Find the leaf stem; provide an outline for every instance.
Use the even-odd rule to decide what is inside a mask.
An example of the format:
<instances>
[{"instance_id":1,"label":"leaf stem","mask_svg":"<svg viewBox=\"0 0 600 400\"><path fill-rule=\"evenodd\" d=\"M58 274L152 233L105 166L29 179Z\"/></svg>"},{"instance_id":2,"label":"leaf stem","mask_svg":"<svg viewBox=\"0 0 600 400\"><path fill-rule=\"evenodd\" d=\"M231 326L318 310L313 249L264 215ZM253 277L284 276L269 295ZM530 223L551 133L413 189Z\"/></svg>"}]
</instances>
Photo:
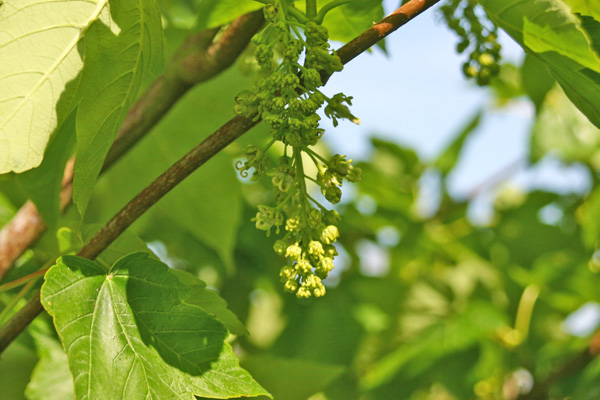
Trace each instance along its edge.
<instances>
[{"instance_id":1,"label":"leaf stem","mask_svg":"<svg viewBox=\"0 0 600 400\"><path fill-rule=\"evenodd\" d=\"M33 280L29 281L19 292L18 294L14 296L11 301L4 309L0 314L0 325L6 317L12 310L15 306L29 291L39 276Z\"/></svg>"},{"instance_id":2,"label":"leaf stem","mask_svg":"<svg viewBox=\"0 0 600 400\"><path fill-rule=\"evenodd\" d=\"M317 14L317 7L316 0L306 0L306 17L310 20L314 20Z\"/></svg>"},{"instance_id":3,"label":"leaf stem","mask_svg":"<svg viewBox=\"0 0 600 400\"><path fill-rule=\"evenodd\" d=\"M15 280L0 286L0 293L5 292L20 286L28 283L42 276L47 272L49 268L43 268L43 269L27 275Z\"/></svg>"},{"instance_id":4,"label":"leaf stem","mask_svg":"<svg viewBox=\"0 0 600 400\"><path fill-rule=\"evenodd\" d=\"M325 16L327 13L333 9L348 3L354 2L359 0L335 0L326 4L320 9L318 13L313 19L317 24L322 24Z\"/></svg>"}]
</instances>

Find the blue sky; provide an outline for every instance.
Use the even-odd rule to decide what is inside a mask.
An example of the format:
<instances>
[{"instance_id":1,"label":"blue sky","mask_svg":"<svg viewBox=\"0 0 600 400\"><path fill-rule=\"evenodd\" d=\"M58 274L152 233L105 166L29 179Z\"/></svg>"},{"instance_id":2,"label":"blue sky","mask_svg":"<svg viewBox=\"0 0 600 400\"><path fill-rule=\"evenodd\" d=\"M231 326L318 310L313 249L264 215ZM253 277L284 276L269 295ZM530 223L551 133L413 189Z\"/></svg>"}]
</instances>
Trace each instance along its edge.
<instances>
[{"instance_id":1,"label":"blue sky","mask_svg":"<svg viewBox=\"0 0 600 400\"><path fill-rule=\"evenodd\" d=\"M336 129L324 119L327 140L335 150L352 158L366 158L369 151L368 138L374 134L413 148L426 160L434 158L452 139L460 129L478 109L491 101L487 90L478 87L464 78L460 69L465 57L455 53L457 38L440 20L437 5L387 37L388 56L378 50L360 56L347 65L342 73L334 74L324 89L327 95L343 92L354 97L352 111L362 122L360 127L344 120ZM535 109L524 99L508 107L489 111L479 129L471 136L459 165L451 176L450 192L457 197L467 196L473 189L520 160L526 160L530 129ZM550 160L532 172L524 173L521 168L515 168L514 183L528 187L550 187L561 191L584 190L588 184L585 176L576 168L562 168L559 163ZM500 35L504 59L519 65L524 55L520 47L505 35ZM385 0L387 14L398 6L398 1Z\"/></svg>"}]
</instances>

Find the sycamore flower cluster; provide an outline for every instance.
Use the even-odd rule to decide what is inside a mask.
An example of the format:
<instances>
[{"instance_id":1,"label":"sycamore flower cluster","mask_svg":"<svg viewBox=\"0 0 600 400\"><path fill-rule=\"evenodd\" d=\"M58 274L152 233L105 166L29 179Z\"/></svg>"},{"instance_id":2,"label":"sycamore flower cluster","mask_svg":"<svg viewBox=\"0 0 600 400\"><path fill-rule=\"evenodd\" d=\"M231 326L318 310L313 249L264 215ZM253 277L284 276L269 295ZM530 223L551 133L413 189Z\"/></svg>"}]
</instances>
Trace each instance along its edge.
<instances>
[{"instance_id":1,"label":"sycamore flower cluster","mask_svg":"<svg viewBox=\"0 0 600 400\"><path fill-rule=\"evenodd\" d=\"M479 86L487 85L492 77L498 75L501 47L497 40L497 26L486 18L482 9L475 0L448 0L441 8L441 13L449 28L453 30L461 39L457 46L457 52L462 53L470 49L469 59L463 65L463 73L468 78L474 78Z\"/></svg>"},{"instance_id":2,"label":"sycamore flower cluster","mask_svg":"<svg viewBox=\"0 0 600 400\"><path fill-rule=\"evenodd\" d=\"M325 198L333 204L340 202L342 181L356 182L360 180L360 169L353 166L346 156L336 155L329 159L324 158L312 149L325 132L319 125L320 118L316 111L326 104L325 113L337 126L339 117L357 121L346 106L351 104L351 98L340 93L328 99L318 88L322 85L321 73L331 74L342 69L342 64L338 56L329 48L327 28L310 21L303 23L292 19L285 10L291 6L283 2L266 5L264 10L268 25L252 40L256 46L255 57L264 75L252 89L238 94L236 98L236 113L250 117L257 115L268 124L274 139L265 147L249 146L244 153L245 162L237 162L236 167L245 178L252 172L252 179L256 180L263 176L269 177L275 191L275 206L260 205L254 221L258 229L283 235L274 244L274 251L289 261L281 270L280 275L285 290L300 298L319 297L326 293L322 282L334 268L333 260L337 253L334 243L339 237L340 214L324 207L308 193L306 186L307 179L317 184ZM277 140L284 144L283 154L273 162L267 151ZM318 171L314 178L305 174L304 162L314 162ZM303 53L305 62L298 61Z\"/></svg>"}]
</instances>

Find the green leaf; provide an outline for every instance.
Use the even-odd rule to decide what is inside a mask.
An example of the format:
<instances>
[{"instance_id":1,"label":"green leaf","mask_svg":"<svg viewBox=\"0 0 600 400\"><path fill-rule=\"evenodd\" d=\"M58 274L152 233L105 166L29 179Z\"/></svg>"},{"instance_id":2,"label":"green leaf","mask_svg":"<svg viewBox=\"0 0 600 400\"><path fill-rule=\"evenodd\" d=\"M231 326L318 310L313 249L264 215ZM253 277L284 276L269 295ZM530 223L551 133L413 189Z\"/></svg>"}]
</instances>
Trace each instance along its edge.
<instances>
[{"instance_id":1,"label":"green leaf","mask_svg":"<svg viewBox=\"0 0 600 400\"><path fill-rule=\"evenodd\" d=\"M0 59L3 63L0 78L0 160L0 173L26 171L41 163L46 145L52 133L61 123L56 108L69 82L77 78L83 67L83 55L79 53L79 46L91 26L109 22L110 18L107 0L100 0L81 2L50 2L43 0L5 0L0 10L2 29L0 33Z\"/></svg>"},{"instance_id":2,"label":"green leaf","mask_svg":"<svg viewBox=\"0 0 600 400\"><path fill-rule=\"evenodd\" d=\"M60 212L60 195L65 166L70 156L75 143L75 133L76 113L74 110L66 119L52 138L46 150L44 159L41 165L33 169L17 175L17 179L35 205L49 227L53 227L57 224Z\"/></svg>"},{"instance_id":3,"label":"green leaf","mask_svg":"<svg viewBox=\"0 0 600 400\"><path fill-rule=\"evenodd\" d=\"M446 176L454 168L458 161L466 140L473 131L479 126L482 115L482 111L478 111L461 130L456 136L456 137L440 156L434 161L433 166L441 172L442 176Z\"/></svg>"},{"instance_id":4,"label":"green leaf","mask_svg":"<svg viewBox=\"0 0 600 400\"><path fill-rule=\"evenodd\" d=\"M199 17L199 26L203 28L209 28L219 26L232 21L240 16L252 11L254 11L264 7L264 4L253 0L221 0L217 1L211 0L201 0L200 4L197 8Z\"/></svg>"},{"instance_id":5,"label":"green leaf","mask_svg":"<svg viewBox=\"0 0 600 400\"><path fill-rule=\"evenodd\" d=\"M541 60L548 68L563 88L569 98L596 126L600 127L600 59L593 49L593 43L599 39L590 37L590 33L570 11L568 7L560 0L542 0L533 2L522 0L480 0L490 18L510 35L523 47Z\"/></svg>"},{"instance_id":6,"label":"green leaf","mask_svg":"<svg viewBox=\"0 0 600 400\"><path fill-rule=\"evenodd\" d=\"M225 341L228 333L222 324L198 307L182 303L188 291L169 271L167 266L150 258L144 253L133 253L117 261L107 273L101 266L92 261L74 256L64 256L48 271L42 291L42 304L53 317L55 325L67 354L74 379L76 398L108 399L127 398L184 398L193 399L193 395L221 398L267 395L266 391L255 382L247 372L240 368L231 348Z\"/></svg>"},{"instance_id":7,"label":"green leaf","mask_svg":"<svg viewBox=\"0 0 600 400\"><path fill-rule=\"evenodd\" d=\"M582 226L582 238L587 247L593 249L597 248L600 241L600 188L596 188L588 197L581 210L579 221Z\"/></svg>"},{"instance_id":8,"label":"green leaf","mask_svg":"<svg viewBox=\"0 0 600 400\"><path fill-rule=\"evenodd\" d=\"M33 371L30 382L27 386L25 393L28 400L72 400L74 397L73 380L70 373L66 354L51 328L47 325L50 323L46 321L35 320L29 330L34 342L40 360Z\"/></svg>"},{"instance_id":9,"label":"green leaf","mask_svg":"<svg viewBox=\"0 0 600 400\"><path fill-rule=\"evenodd\" d=\"M579 110L571 104L559 88L549 92L540 114L536 120L532 130L531 152L530 159L536 162L547 154L551 154L567 162L581 162L591 165L600 165L600 130L591 124Z\"/></svg>"},{"instance_id":10,"label":"green leaf","mask_svg":"<svg viewBox=\"0 0 600 400\"><path fill-rule=\"evenodd\" d=\"M244 360L243 365L256 379L260 380L273 396L275 399L298 400L305 400L314 394L325 389L333 381L340 376L345 369L345 366L325 364L313 361L296 359L288 359L265 355L256 355Z\"/></svg>"},{"instance_id":11,"label":"green leaf","mask_svg":"<svg viewBox=\"0 0 600 400\"><path fill-rule=\"evenodd\" d=\"M582 28L578 19L571 13L569 8L560 0L541 0L533 2L525 0L482 0L481 3L490 17L501 27L523 46L536 53L555 52L573 60L585 67L600 72L600 59L590 49L590 42Z\"/></svg>"},{"instance_id":12,"label":"green leaf","mask_svg":"<svg viewBox=\"0 0 600 400\"><path fill-rule=\"evenodd\" d=\"M90 195L107 153L115 138L119 128L139 90L142 81L147 74L157 73L163 66L163 39L160 12L155 0L119 0L110 3L110 18L103 24L94 24L86 31L84 52L86 63L83 71L80 92L84 97L79 106L77 118L77 152L73 190L73 199L81 215L85 213Z\"/></svg>"},{"instance_id":13,"label":"green leaf","mask_svg":"<svg viewBox=\"0 0 600 400\"><path fill-rule=\"evenodd\" d=\"M521 84L525 92L535 105L537 112L539 113L547 93L555 85L555 79L550 74L544 64L540 62L537 58L528 54L527 54L521 67Z\"/></svg>"},{"instance_id":14,"label":"green leaf","mask_svg":"<svg viewBox=\"0 0 600 400\"><path fill-rule=\"evenodd\" d=\"M170 271L179 278L180 282L190 290L189 296L183 300L185 303L197 306L212 315L226 327L232 334L239 335L245 335L249 334L248 330L232 311L227 308L227 302L216 292L207 288L206 283L187 272L174 269Z\"/></svg>"},{"instance_id":15,"label":"green leaf","mask_svg":"<svg viewBox=\"0 0 600 400\"><path fill-rule=\"evenodd\" d=\"M593 0L563 0L570 8L573 13L578 13L583 15L587 15L592 17L599 21L600 21L600 2Z\"/></svg>"},{"instance_id":16,"label":"green leaf","mask_svg":"<svg viewBox=\"0 0 600 400\"><path fill-rule=\"evenodd\" d=\"M330 39L346 43L353 39L382 18L384 14L381 0L365 0L363 1L355 1L336 8L327 13L324 19L323 24L328 28Z\"/></svg>"},{"instance_id":17,"label":"green leaf","mask_svg":"<svg viewBox=\"0 0 600 400\"><path fill-rule=\"evenodd\" d=\"M409 376L413 377L435 365L438 360L453 353L463 351L477 344L478 341L487 339L489 335L501 327L505 323L503 314L490 304L471 302L467 309L453 318L434 326L426 332L421 334L407 346L400 346L390 353L384 355L378 363L370 369L361 380L361 385L366 389L374 388L391 380L402 370Z\"/></svg>"}]
</instances>

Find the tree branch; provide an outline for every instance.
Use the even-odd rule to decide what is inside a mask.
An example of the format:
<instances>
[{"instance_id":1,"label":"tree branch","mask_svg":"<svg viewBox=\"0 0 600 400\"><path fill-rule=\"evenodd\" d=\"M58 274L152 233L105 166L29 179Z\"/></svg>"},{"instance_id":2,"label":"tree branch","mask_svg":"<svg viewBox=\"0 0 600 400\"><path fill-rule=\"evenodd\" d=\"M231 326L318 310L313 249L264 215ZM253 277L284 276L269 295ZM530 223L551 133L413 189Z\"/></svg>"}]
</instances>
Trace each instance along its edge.
<instances>
[{"instance_id":1,"label":"tree branch","mask_svg":"<svg viewBox=\"0 0 600 400\"><path fill-rule=\"evenodd\" d=\"M186 177L233 141L255 126L259 121L237 116L226 123L173 165L124 207L78 252L79 256L93 259L101 252L143 213ZM440 0L412 0L344 46L339 49L337 53L345 64L389 34ZM42 311L38 293L0 329L0 353L7 347L10 342ZM377 33L374 37L373 30Z\"/></svg>"},{"instance_id":2,"label":"tree branch","mask_svg":"<svg viewBox=\"0 0 600 400\"><path fill-rule=\"evenodd\" d=\"M337 53L344 65L408 22L441 0L412 0L399 8L338 50Z\"/></svg>"},{"instance_id":3,"label":"tree branch","mask_svg":"<svg viewBox=\"0 0 600 400\"><path fill-rule=\"evenodd\" d=\"M195 85L210 79L230 67L249 42L251 38L264 22L262 9L240 17L232 23L216 42L212 42L220 28L203 31L186 39L167 66L165 74L158 77L130 109L104 162L103 172L109 168L153 127L189 89ZM27 201L0 233L0 280L4 277L17 259L41 234L47 227L32 201ZM73 175L73 158L65 168L61 195L61 212L71 202Z\"/></svg>"}]
</instances>

